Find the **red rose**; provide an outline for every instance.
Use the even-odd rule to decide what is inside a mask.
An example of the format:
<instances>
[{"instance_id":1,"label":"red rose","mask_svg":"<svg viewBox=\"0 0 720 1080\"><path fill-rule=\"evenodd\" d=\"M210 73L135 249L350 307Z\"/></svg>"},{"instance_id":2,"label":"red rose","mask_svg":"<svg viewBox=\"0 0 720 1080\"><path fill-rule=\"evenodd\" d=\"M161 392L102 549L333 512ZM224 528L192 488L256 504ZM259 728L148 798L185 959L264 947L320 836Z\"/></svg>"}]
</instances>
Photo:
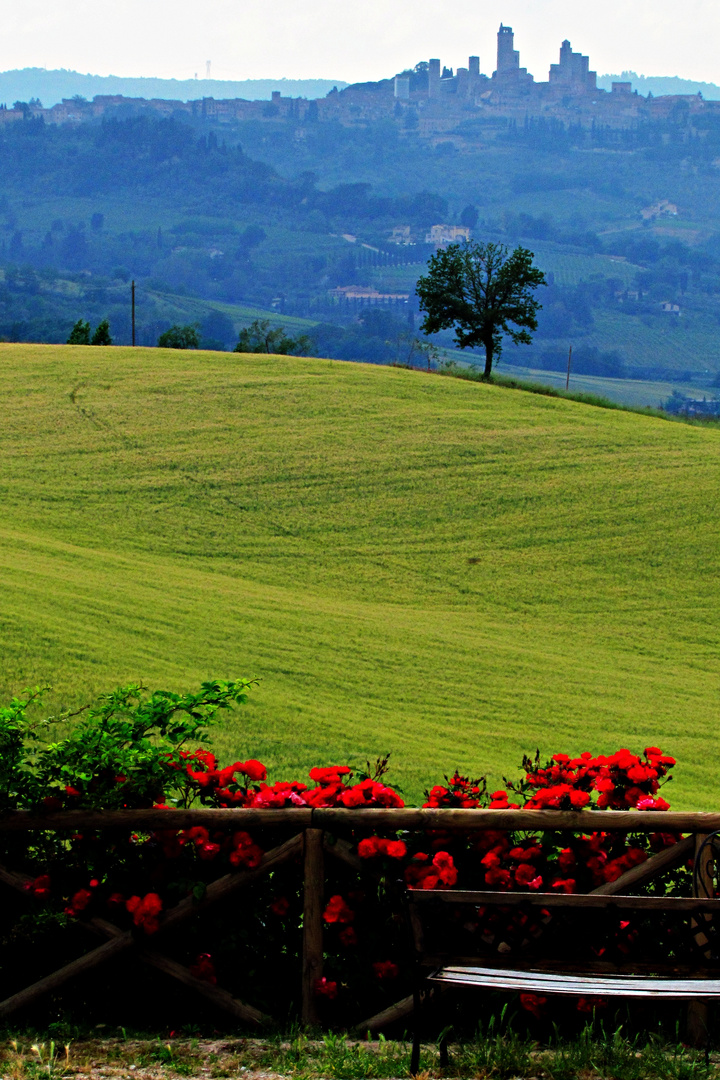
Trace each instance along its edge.
<instances>
[{"instance_id":1,"label":"red rose","mask_svg":"<svg viewBox=\"0 0 720 1080\"><path fill-rule=\"evenodd\" d=\"M194 826L181 834L185 840L193 843L199 847L208 843L209 841L209 833L208 829L202 826Z\"/></svg>"},{"instance_id":2,"label":"red rose","mask_svg":"<svg viewBox=\"0 0 720 1080\"><path fill-rule=\"evenodd\" d=\"M233 845L234 849L229 856L230 863L234 866L245 866L249 868L254 868L260 864L263 854L262 849L254 843L251 836L247 832L241 831L234 834L233 839Z\"/></svg>"},{"instance_id":3,"label":"red rose","mask_svg":"<svg viewBox=\"0 0 720 1080\"><path fill-rule=\"evenodd\" d=\"M197 956L195 962L189 969L190 973L197 979L207 982L214 985L217 981L214 965L210 954L204 953Z\"/></svg>"},{"instance_id":4,"label":"red rose","mask_svg":"<svg viewBox=\"0 0 720 1080\"><path fill-rule=\"evenodd\" d=\"M136 926L142 927L146 934L153 934L159 927L158 917L163 907L162 901L157 893L148 893L143 899L136 895L128 899L125 905L127 910L133 917L133 921Z\"/></svg>"},{"instance_id":5,"label":"red rose","mask_svg":"<svg viewBox=\"0 0 720 1080\"><path fill-rule=\"evenodd\" d=\"M572 850L568 848L561 850L558 859L558 864L562 870L566 872L575 866L576 862L576 857Z\"/></svg>"},{"instance_id":6,"label":"red rose","mask_svg":"<svg viewBox=\"0 0 720 1080\"><path fill-rule=\"evenodd\" d=\"M267 776L267 769L262 763L254 759L250 759L243 763L237 763L233 768L247 776L249 780L256 782L265 780Z\"/></svg>"},{"instance_id":7,"label":"red rose","mask_svg":"<svg viewBox=\"0 0 720 1080\"><path fill-rule=\"evenodd\" d=\"M75 912L84 910L90 903L92 899L92 893L86 889L81 889L72 896L71 905Z\"/></svg>"},{"instance_id":8,"label":"red rose","mask_svg":"<svg viewBox=\"0 0 720 1080\"><path fill-rule=\"evenodd\" d=\"M51 890L51 877L47 874L42 874L24 887L35 896L42 899L48 896Z\"/></svg>"},{"instance_id":9,"label":"red rose","mask_svg":"<svg viewBox=\"0 0 720 1080\"><path fill-rule=\"evenodd\" d=\"M325 976L315 981L315 994L318 996L324 996L331 1000L335 999L337 996L337 982L328 980Z\"/></svg>"},{"instance_id":10,"label":"red rose","mask_svg":"<svg viewBox=\"0 0 720 1080\"><path fill-rule=\"evenodd\" d=\"M215 843L207 843L198 847L198 854L201 860L206 861L210 861L218 855L221 849L219 844Z\"/></svg>"},{"instance_id":11,"label":"red rose","mask_svg":"<svg viewBox=\"0 0 720 1080\"><path fill-rule=\"evenodd\" d=\"M458 874L451 855L445 851L437 852L432 861L433 865L437 870L440 881L447 886L453 886L457 880Z\"/></svg>"},{"instance_id":12,"label":"red rose","mask_svg":"<svg viewBox=\"0 0 720 1080\"><path fill-rule=\"evenodd\" d=\"M347 924L354 920L355 914L347 904L343 897L337 894L330 899L323 915L324 921L330 924L335 923Z\"/></svg>"},{"instance_id":13,"label":"red rose","mask_svg":"<svg viewBox=\"0 0 720 1080\"><path fill-rule=\"evenodd\" d=\"M333 767L315 767L310 770L309 775L312 780L321 785L335 784L341 781L341 777L350 775L352 771L349 766L337 766Z\"/></svg>"},{"instance_id":14,"label":"red rose","mask_svg":"<svg viewBox=\"0 0 720 1080\"><path fill-rule=\"evenodd\" d=\"M338 937L342 944L349 947L357 945L357 936L353 926L346 926L339 932Z\"/></svg>"},{"instance_id":15,"label":"red rose","mask_svg":"<svg viewBox=\"0 0 720 1080\"><path fill-rule=\"evenodd\" d=\"M547 999L545 997L531 993L520 993L520 1001L521 1007L539 1019L541 1015L542 1008L546 1003Z\"/></svg>"},{"instance_id":16,"label":"red rose","mask_svg":"<svg viewBox=\"0 0 720 1080\"><path fill-rule=\"evenodd\" d=\"M485 874L485 883L500 890L506 890L510 888L511 882L511 876L509 871L504 869L490 869Z\"/></svg>"},{"instance_id":17,"label":"red rose","mask_svg":"<svg viewBox=\"0 0 720 1080\"><path fill-rule=\"evenodd\" d=\"M372 964L375 975L379 980L392 979L396 978L399 973L398 965L390 961L379 961Z\"/></svg>"},{"instance_id":18,"label":"red rose","mask_svg":"<svg viewBox=\"0 0 720 1080\"><path fill-rule=\"evenodd\" d=\"M577 1003L577 1011L590 1014L597 1010L607 1006L607 999L597 996L580 997Z\"/></svg>"},{"instance_id":19,"label":"red rose","mask_svg":"<svg viewBox=\"0 0 720 1080\"><path fill-rule=\"evenodd\" d=\"M532 880L536 877L536 873L535 868L531 865L526 863L522 863L515 869L515 879L518 884L528 886Z\"/></svg>"}]
</instances>

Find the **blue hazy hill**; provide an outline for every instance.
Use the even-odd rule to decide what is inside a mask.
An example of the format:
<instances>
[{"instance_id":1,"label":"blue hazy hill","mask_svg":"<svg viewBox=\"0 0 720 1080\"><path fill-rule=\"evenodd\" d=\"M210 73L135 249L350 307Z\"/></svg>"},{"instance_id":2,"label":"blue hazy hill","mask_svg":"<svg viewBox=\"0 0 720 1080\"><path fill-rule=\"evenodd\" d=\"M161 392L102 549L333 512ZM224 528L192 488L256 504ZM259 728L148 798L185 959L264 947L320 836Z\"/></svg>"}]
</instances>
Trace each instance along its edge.
<instances>
[{"instance_id":1,"label":"blue hazy hill","mask_svg":"<svg viewBox=\"0 0 720 1080\"><path fill-rule=\"evenodd\" d=\"M184 101L208 97L217 99L242 98L254 100L269 99L273 91L279 90L284 96L314 98L323 97L336 85L340 90L348 84L340 80L322 79L257 79L237 81L224 81L212 79L193 79L183 80L142 77L99 76L66 70L46 70L39 67L0 72L0 102L11 104L16 100L27 101L31 98L38 98L46 108L64 99L79 95L91 99L96 95L122 95L128 97L171 99Z\"/></svg>"},{"instance_id":2,"label":"blue hazy hill","mask_svg":"<svg viewBox=\"0 0 720 1080\"><path fill-rule=\"evenodd\" d=\"M610 90L613 81L622 81L631 82L634 90L645 96L651 93L655 96L676 95L692 95L701 93L706 100L720 100L720 86L713 83L695 81L674 76L649 76L639 75L631 71L625 71L620 75L604 75L598 77L598 84L602 89Z\"/></svg>"}]
</instances>

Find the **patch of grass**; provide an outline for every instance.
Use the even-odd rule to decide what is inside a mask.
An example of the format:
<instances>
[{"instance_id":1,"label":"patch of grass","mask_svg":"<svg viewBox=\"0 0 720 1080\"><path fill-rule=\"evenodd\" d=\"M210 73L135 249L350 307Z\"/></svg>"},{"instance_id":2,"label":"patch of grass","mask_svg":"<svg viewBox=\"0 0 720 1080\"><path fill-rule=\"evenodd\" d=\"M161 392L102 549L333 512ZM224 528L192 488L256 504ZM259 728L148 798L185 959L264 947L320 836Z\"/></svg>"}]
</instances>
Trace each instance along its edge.
<instances>
[{"instance_id":1,"label":"patch of grass","mask_svg":"<svg viewBox=\"0 0 720 1080\"><path fill-rule=\"evenodd\" d=\"M607 398L622 405L656 408L677 390L692 397L715 397L716 389L711 386L712 376L699 377L688 383L633 379L622 379L571 373L570 388L572 393L588 393ZM529 381L546 385L562 391L565 387L567 373L506 363L503 356L503 375L521 382Z\"/></svg>"},{"instance_id":2,"label":"patch of grass","mask_svg":"<svg viewBox=\"0 0 720 1080\"><path fill-rule=\"evenodd\" d=\"M482 371L479 367L462 366L450 360L438 373L442 376L448 376L468 381L488 384L577 402L599 408L621 410L668 421L701 426L720 427L720 420L716 417L691 417L669 413L662 409L645 406L634 405L611 399L600 394L566 389L540 381L527 380L493 372L488 380L484 379Z\"/></svg>"},{"instance_id":3,"label":"patch of grass","mask_svg":"<svg viewBox=\"0 0 720 1080\"><path fill-rule=\"evenodd\" d=\"M142 679L153 687L188 688L208 677L254 676L262 679L249 704L219 728L216 743L231 760L252 755L266 761L276 779L300 775L317 762L362 762L390 749L393 779L411 800L455 766L475 776L488 771L495 785L538 745L550 752L662 745L680 761L670 798L677 808L715 809L720 574L716 503L720 476L720 433L715 429L663 422L651 416L410 371L323 360L133 349L0 344L0 391L2 398L0 501L2 697L39 682L55 685L49 709L71 708L115 684Z\"/></svg>"},{"instance_id":4,"label":"patch of grass","mask_svg":"<svg viewBox=\"0 0 720 1080\"><path fill-rule=\"evenodd\" d=\"M1 1075L16 1080L39 1080L40 1076L60 1080L69 1075L102 1075L110 1080L176 1077L278 1076L302 1080L329 1078L336 1080L390 1080L409 1077L410 1047L405 1041L357 1041L335 1033L318 1040L299 1034L270 1040L229 1038L200 1040L192 1044L180 1037L163 1044L164 1054L157 1054L157 1043L140 1037L122 1045L120 1054L111 1053L118 1045L93 1039L75 1044L54 1072L38 1071L37 1055L27 1042L15 1040L0 1047ZM450 1045L450 1063L445 1069L440 1065L438 1047L431 1044L422 1048L419 1078L448 1077L509 1080L513 1077L542 1080L606 1080L716 1080L720 1072L718 1061L679 1043L668 1043L652 1037L643 1040L627 1038L618 1031L608 1034L588 1028L574 1038L554 1039L544 1045L531 1038L508 1031L482 1033L467 1042Z\"/></svg>"}]
</instances>

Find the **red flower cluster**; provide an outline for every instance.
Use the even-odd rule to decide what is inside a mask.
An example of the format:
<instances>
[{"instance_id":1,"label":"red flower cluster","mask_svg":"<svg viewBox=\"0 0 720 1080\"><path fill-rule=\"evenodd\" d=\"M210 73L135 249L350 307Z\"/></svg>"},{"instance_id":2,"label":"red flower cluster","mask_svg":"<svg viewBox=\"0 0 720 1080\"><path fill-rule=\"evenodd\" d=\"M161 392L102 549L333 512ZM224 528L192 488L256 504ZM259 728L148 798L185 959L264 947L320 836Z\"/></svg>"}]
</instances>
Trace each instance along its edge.
<instances>
[{"instance_id":1,"label":"red flower cluster","mask_svg":"<svg viewBox=\"0 0 720 1080\"><path fill-rule=\"evenodd\" d=\"M159 916L164 905L158 893L148 893L142 898L138 896L132 896L125 903L126 910L131 914L135 925L142 928L147 935L155 933L159 927Z\"/></svg>"},{"instance_id":2,"label":"red flower cluster","mask_svg":"<svg viewBox=\"0 0 720 1080\"><path fill-rule=\"evenodd\" d=\"M220 853L221 845L210 841L210 837L208 829L202 826L195 826L181 832L178 837L178 841L181 847L187 844L194 844L200 859L204 861L211 861Z\"/></svg>"},{"instance_id":3,"label":"red flower cluster","mask_svg":"<svg viewBox=\"0 0 720 1080\"><path fill-rule=\"evenodd\" d=\"M290 907L290 903L287 897L283 896L275 898L271 905L271 911L277 916L281 918L288 914Z\"/></svg>"},{"instance_id":4,"label":"red flower cluster","mask_svg":"<svg viewBox=\"0 0 720 1080\"><path fill-rule=\"evenodd\" d=\"M309 776L316 786L311 788L299 781L280 781L270 785L266 783L267 769L261 762L253 759L223 768L219 768L216 756L202 747L193 752L184 751L180 752L181 764L173 767L183 768L188 779L198 790L203 800L225 807L271 809L295 806L356 808L369 806L388 807L402 807L404 803L394 790L375 779L368 778L351 785L352 769L348 766L316 767L310 770Z\"/></svg>"},{"instance_id":5,"label":"red flower cluster","mask_svg":"<svg viewBox=\"0 0 720 1080\"><path fill-rule=\"evenodd\" d=\"M201 861L212 861L222 854L226 854L231 866L253 868L259 865L263 855L263 851L246 831L239 831L230 836L224 831L215 831L211 837L209 830L203 826L196 826L177 832L170 830L160 830L154 835L162 844L165 858L178 858L184 850L195 850Z\"/></svg>"},{"instance_id":6,"label":"red flower cluster","mask_svg":"<svg viewBox=\"0 0 720 1080\"><path fill-rule=\"evenodd\" d=\"M404 803L393 790L380 782L369 778L352 785L347 783L352 774L351 769L345 765L328 768L312 768L308 776L318 784L316 788L304 791L301 796L304 805L315 807L333 807L358 808L374 806L379 807L403 807Z\"/></svg>"},{"instance_id":7,"label":"red flower cluster","mask_svg":"<svg viewBox=\"0 0 720 1080\"><path fill-rule=\"evenodd\" d=\"M478 807L481 799L485 792L485 783L481 780L472 780L459 774L457 769L451 778L446 778L446 786L438 785L426 792L426 801L423 805L424 808L441 808L470 809Z\"/></svg>"},{"instance_id":8,"label":"red flower cluster","mask_svg":"<svg viewBox=\"0 0 720 1080\"><path fill-rule=\"evenodd\" d=\"M379 961L372 964L375 975L379 980L389 980L397 978L399 974L399 968L397 964L391 961Z\"/></svg>"},{"instance_id":9,"label":"red flower cluster","mask_svg":"<svg viewBox=\"0 0 720 1080\"><path fill-rule=\"evenodd\" d=\"M210 954L206 953L202 953L197 956L193 964L189 969L191 975L200 980L215 985L217 981L214 965Z\"/></svg>"},{"instance_id":10,"label":"red flower cluster","mask_svg":"<svg viewBox=\"0 0 720 1080\"><path fill-rule=\"evenodd\" d=\"M520 1003L522 1008L529 1012L538 1019L541 1017L543 1007L547 1001L546 997L532 993L520 993Z\"/></svg>"},{"instance_id":11,"label":"red flower cluster","mask_svg":"<svg viewBox=\"0 0 720 1080\"><path fill-rule=\"evenodd\" d=\"M86 909L91 902L93 897L91 891L87 889L80 889L73 895L69 906L65 908L65 914L71 917L76 917L78 913Z\"/></svg>"},{"instance_id":12,"label":"red flower cluster","mask_svg":"<svg viewBox=\"0 0 720 1080\"><path fill-rule=\"evenodd\" d=\"M584 753L574 758L558 752L543 766L538 757L523 759L524 779L519 785L506 780L507 789L494 791L485 797L485 782L470 780L456 771L444 786L437 786L428 791L425 807L455 807L474 808L485 803L491 809L543 809L582 810L595 802L596 808L666 810L669 804L657 794L660 786L676 762L656 747L647 747L640 757L625 749L608 756ZM560 850L537 837L528 836L517 843L506 830L494 830L482 832L470 847L479 857L483 886L495 890L531 890L569 893L584 891L616 879L649 856L638 841L630 841L617 834L598 833L569 837L569 847ZM420 851L406 869L406 880L411 887L434 888L429 856ZM675 834L656 833L649 838L649 848L659 850L678 841ZM432 847L453 842L447 834L433 833ZM449 883L440 876L440 887ZM474 877L478 862L473 862Z\"/></svg>"},{"instance_id":13,"label":"red flower cluster","mask_svg":"<svg viewBox=\"0 0 720 1080\"><path fill-rule=\"evenodd\" d=\"M446 887L451 887L456 883L458 874L452 857L447 851L438 851L431 860L429 855L423 852L416 853L405 871L405 881L408 888L429 890Z\"/></svg>"},{"instance_id":14,"label":"red flower cluster","mask_svg":"<svg viewBox=\"0 0 720 1080\"><path fill-rule=\"evenodd\" d=\"M24 889L30 892L39 899L45 899L51 894L51 877L47 874L42 874L33 880L28 882L24 885Z\"/></svg>"},{"instance_id":15,"label":"red flower cluster","mask_svg":"<svg viewBox=\"0 0 720 1080\"><path fill-rule=\"evenodd\" d=\"M263 856L263 852L261 848L255 844L248 832L241 831L234 834L232 841L233 845L233 849L229 856L230 863L234 866L244 866L248 868L253 868L258 866Z\"/></svg>"},{"instance_id":16,"label":"red flower cluster","mask_svg":"<svg viewBox=\"0 0 720 1080\"><path fill-rule=\"evenodd\" d=\"M355 917L355 913L348 905L341 895L336 895L331 898L326 907L323 917L325 922L329 924L339 923L344 924L352 923Z\"/></svg>"},{"instance_id":17,"label":"red flower cluster","mask_svg":"<svg viewBox=\"0 0 720 1080\"><path fill-rule=\"evenodd\" d=\"M598 792L597 808L664 810L670 808L664 799L657 797L660 783L675 764L675 759L666 755L657 747L647 747L640 758L624 748L609 756L602 755L594 757L588 751L573 759L565 754L556 754L549 763L540 768L538 760L525 759L527 787L534 792L526 804L527 808L581 809L591 802L591 793Z\"/></svg>"},{"instance_id":18,"label":"red flower cluster","mask_svg":"<svg viewBox=\"0 0 720 1080\"><path fill-rule=\"evenodd\" d=\"M607 999L599 996L583 997L579 997L576 1007L579 1012L591 1014L598 1010L605 1008L608 1004Z\"/></svg>"},{"instance_id":19,"label":"red flower cluster","mask_svg":"<svg viewBox=\"0 0 720 1080\"><path fill-rule=\"evenodd\" d=\"M236 762L232 765L219 769L216 755L203 748L198 748L195 752L180 751L180 758L188 779L204 793L213 797L221 806L244 805L246 801L246 790L236 779L236 774L240 773L245 779L245 783L264 781L267 774L265 766L254 758L244 762Z\"/></svg>"},{"instance_id":20,"label":"red flower cluster","mask_svg":"<svg viewBox=\"0 0 720 1080\"><path fill-rule=\"evenodd\" d=\"M332 1001L336 998L338 993L337 982L329 980L325 976L315 981L315 992L316 996L326 997Z\"/></svg>"},{"instance_id":21,"label":"red flower cluster","mask_svg":"<svg viewBox=\"0 0 720 1080\"><path fill-rule=\"evenodd\" d=\"M364 839L359 842L357 850L360 857L364 859L370 859L379 856L386 856L393 859L403 859L407 853L407 846L403 841L395 840L388 840L376 836Z\"/></svg>"}]
</instances>

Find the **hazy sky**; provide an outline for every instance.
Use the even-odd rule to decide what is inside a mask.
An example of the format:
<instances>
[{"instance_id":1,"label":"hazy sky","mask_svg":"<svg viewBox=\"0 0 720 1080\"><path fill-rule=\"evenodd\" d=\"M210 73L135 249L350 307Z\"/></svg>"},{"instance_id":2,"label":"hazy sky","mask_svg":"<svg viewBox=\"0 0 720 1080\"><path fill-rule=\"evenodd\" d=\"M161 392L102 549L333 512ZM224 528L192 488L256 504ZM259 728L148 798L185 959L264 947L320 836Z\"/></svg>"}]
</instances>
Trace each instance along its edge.
<instances>
[{"instance_id":1,"label":"hazy sky","mask_svg":"<svg viewBox=\"0 0 720 1080\"><path fill-rule=\"evenodd\" d=\"M5 7L0 42L0 70L32 66L75 69L87 73L188 78L205 75L205 61L212 60L212 76L223 79L265 77L328 77L352 81L381 78L434 55L451 67L466 63L468 53L480 53L482 70L490 74L494 67L495 35L501 21L513 26L522 62L538 79L547 79L548 65L556 60L561 39L568 37L574 48L590 55L592 68L602 74L631 69L641 74L672 75L720 83L720 2L711 0L601 0L592 4L584 0L461 0L442 4L435 0L43 0L23 0Z\"/></svg>"}]
</instances>

